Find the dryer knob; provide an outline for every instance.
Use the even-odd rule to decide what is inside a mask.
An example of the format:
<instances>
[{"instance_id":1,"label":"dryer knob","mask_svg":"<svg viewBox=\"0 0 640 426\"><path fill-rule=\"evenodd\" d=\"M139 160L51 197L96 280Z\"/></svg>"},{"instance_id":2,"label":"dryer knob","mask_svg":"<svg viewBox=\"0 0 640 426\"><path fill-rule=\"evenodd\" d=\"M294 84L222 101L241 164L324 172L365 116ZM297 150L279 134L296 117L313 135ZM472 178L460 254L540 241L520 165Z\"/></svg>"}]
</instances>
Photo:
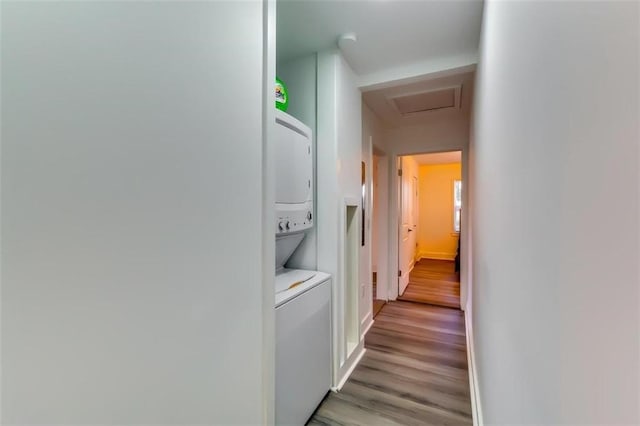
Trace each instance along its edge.
<instances>
[{"instance_id":1,"label":"dryer knob","mask_svg":"<svg viewBox=\"0 0 640 426\"><path fill-rule=\"evenodd\" d=\"M285 225L287 231L288 230L290 229L290 223L288 220Z\"/></svg>"},{"instance_id":2,"label":"dryer knob","mask_svg":"<svg viewBox=\"0 0 640 426\"><path fill-rule=\"evenodd\" d=\"M279 221L278 227L280 231L284 231L285 229L285 224L282 220L280 223ZM288 226L287 224L287 228L288 230Z\"/></svg>"},{"instance_id":3,"label":"dryer knob","mask_svg":"<svg viewBox=\"0 0 640 426\"><path fill-rule=\"evenodd\" d=\"M310 222L312 219L312 214L310 210L307 214L307 218Z\"/></svg>"}]
</instances>

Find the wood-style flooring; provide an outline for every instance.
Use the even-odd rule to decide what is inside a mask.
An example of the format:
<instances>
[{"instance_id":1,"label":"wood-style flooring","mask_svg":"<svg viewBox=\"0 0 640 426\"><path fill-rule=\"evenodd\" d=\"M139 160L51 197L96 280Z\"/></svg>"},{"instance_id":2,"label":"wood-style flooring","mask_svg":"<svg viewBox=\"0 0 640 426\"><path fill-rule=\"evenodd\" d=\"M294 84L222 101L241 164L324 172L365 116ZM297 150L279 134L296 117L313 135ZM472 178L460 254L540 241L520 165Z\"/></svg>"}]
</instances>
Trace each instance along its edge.
<instances>
[{"instance_id":1,"label":"wood-style flooring","mask_svg":"<svg viewBox=\"0 0 640 426\"><path fill-rule=\"evenodd\" d=\"M366 353L340 392L336 393L330 392L309 421L310 425L472 425L471 408L467 366L464 318L462 311L416 303L399 301L386 303L365 339Z\"/></svg>"},{"instance_id":2,"label":"wood-style flooring","mask_svg":"<svg viewBox=\"0 0 640 426\"><path fill-rule=\"evenodd\" d=\"M405 301L410 301L448 307L460 308L460 289L459 274L455 272L454 261L426 259L422 259L415 264L409 278L409 283L405 291L398 299Z\"/></svg>"}]
</instances>

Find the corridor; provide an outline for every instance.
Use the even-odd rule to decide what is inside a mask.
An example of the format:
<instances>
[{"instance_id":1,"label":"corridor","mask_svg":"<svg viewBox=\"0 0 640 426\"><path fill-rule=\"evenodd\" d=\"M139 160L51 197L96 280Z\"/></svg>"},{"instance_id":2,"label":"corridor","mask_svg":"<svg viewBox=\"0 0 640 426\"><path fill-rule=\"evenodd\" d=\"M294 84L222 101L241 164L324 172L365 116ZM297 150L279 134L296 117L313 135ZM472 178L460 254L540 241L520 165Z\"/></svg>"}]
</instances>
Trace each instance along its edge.
<instances>
[{"instance_id":1,"label":"corridor","mask_svg":"<svg viewBox=\"0 0 640 426\"><path fill-rule=\"evenodd\" d=\"M373 327L366 335L365 345L367 350L363 358L339 393L329 393L308 424L313 425L416 425L445 424L472 425L470 394L468 376L464 316L462 311L403 301L387 303L376 317Z\"/></svg>"}]
</instances>

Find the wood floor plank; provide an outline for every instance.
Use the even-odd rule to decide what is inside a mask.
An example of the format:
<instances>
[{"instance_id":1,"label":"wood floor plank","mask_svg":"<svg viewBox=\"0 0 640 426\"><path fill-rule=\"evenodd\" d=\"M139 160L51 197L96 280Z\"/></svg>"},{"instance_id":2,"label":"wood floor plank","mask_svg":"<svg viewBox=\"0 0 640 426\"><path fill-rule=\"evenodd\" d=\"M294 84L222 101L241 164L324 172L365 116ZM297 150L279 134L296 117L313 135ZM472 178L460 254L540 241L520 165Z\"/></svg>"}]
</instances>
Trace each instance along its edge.
<instances>
[{"instance_id":1,"label":"wood floor plank","mask_svg":"<svg viewBox=\"0 0 640 426\"><path fill-rule=\"evenodd\" d=\"M329 393L308 424L319 425L472 425L466 351L464 317L462 311L423 304L399 301L387 303L380 312L365 339L366 352L363 358L339 393Z\"/></svg>"},{"instance_id":2,"label":"wood floor plank","mask_svg":"<svg viewBox=\"0 0 640 426\"><path fill-rule=\"evenodd\" d=\"M395 372L391 373L380 370L369 369L365 366L358 371L354 371L352 383L356 383L371 389L379 390L389 395L394 395L401 398L425 405L442 408L453 413L470 416L470 408L466 403L468 400L468 396L458 394L443 386L436 386L425 380L425 376L421 375L410 377L403 376Z\"/></svg>"},{"instance_id":3,"label":"wood floor plank","mask_svg":"<svg viewBox=\"0 0 640 426\"><path fill-rule=\"evenodd\" d=\"M460 293L459 274L455 272L455 266L453 261L426 259L422 259L415 264L409 278L409 283L405 291L398 299L400 300L411 301L449 307L460 308Z\"/></svg>"},{"instance_id":4,"label":"wood floor plank","mask_svg":"<svg viewBox=\"0 0 640 426\"><path fill-rule=\"evenodd\" d=\"M457 369L432 363L421 359L416 359L408 358L400 354L386 353L372 350L367 353L369 355L360 362L364 363L370 360L379 360L396 371L400 370L399 366L415 369L422 372L426 376L431 376L442 380L453 387L462 387L462 390L469 392L468 381L468 374L466 370Z\"/></svg>"},{"instance_id":5,"label":"wood floor plank","mask_svg":"<svg viewBox=\"0 0 640 426\"><path fill-rule=\"evenodd\" d=\"M473 422L465 415L461 415L428 402L417 402L404 395L396 395L384 389L380 389L370 386L365 386L360 383L352 382L345 386L341 398L354 404L358 404L361 408L366 405L367 409L373 408L374 412L378 415L402 425L441 425L445 424L456 425L469 425ZM357 425L376 425L380 423L353 423Z\"/></svg>"},{"instance_id":6,"label":"wood floor plank","mask_svg":"<svg viewBox=\"0 0 640 426\"><path fill-rule=\"evenodd\" d=\"M308 424L337 425L398 425L403 423L398 423L379 412L376 407L372 407L368 404L363 404L358 400L354 400L346 394L330 394L318 409Z\"/></svg>"}]
</instances>

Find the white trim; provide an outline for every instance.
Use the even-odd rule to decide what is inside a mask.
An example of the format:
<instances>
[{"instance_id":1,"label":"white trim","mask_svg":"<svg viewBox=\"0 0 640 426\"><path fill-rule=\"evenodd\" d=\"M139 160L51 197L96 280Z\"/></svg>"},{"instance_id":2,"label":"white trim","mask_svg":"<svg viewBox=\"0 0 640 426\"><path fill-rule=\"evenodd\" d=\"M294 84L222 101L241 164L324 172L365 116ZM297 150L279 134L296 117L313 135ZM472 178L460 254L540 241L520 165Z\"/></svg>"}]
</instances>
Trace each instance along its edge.
<instances>
[{"instance_id":1,"label":"white trim","mask_svg":"<svg viewBox=\"0 0 640 426\"><path fill-rule=\"evenodd\" d=\"M361 309L367 309L368 311L360 324L360 340L362 341L366 333L371 326L372 322L373 306L373 299L372 295L373 291L373 231L372 227L373 221L373 199L374 195L373 178L374 169L373 162L373 136L368 134L365 156L366 154L366 170L365 183L366 187L365 200L365 262L365 277L361 277L361 283L364 278L366 291L363 293L367 300L362 300L363 295L361 291L359 296L363 305ZM361 256L360 262L364 261Z\"/></svg>"},{"instance_id":2,"label":"white trim","mask_svg":"<svg viewBox=\"0 0 640 426\"><path fill-rule=\"evenodd\" d=\"M262 225L261 247L262 257L262 361L262 424L275 426L275 312L274 308L275 288L275 235L273 231L273 225L275 221L275 191L276 169L275 151L273 147L275 136L274 82L276 67L276 0L263 0L262 10L263 36L263 55L262 62L263 70L262 91L263 95L262 114Z\"/></svg>"},{"instance_id":3,"label":"white trim","mask_svg":"<svg viewBox=\"0 0 640 426\"><path fill-rule=\"evenodd\" d=\"M470 396L472 408L473 426L484 426L480 400L479 389L475 359L475 354L473 334L473 329L471 321L471 314L468 308L465 312L465 328L467 352L468 367L470 390Z\"/></svg>"},{"instance_id":4,"label":"white trim","mask_svg":"<svg viewBox=\"0 0 640 426\"><path fill-rule=\"evenodd\" d=\"M394 113L394 119L401 120L405 117L411 118L420 117L426 117L436 111L457 110L461 109L461 102L462 82L461 84L446 86L428 90L412 90L387 96L386 100L387 104L391 107ZM396 100L409 96L424 95L445 90L454 90L454 96L453 105L440 107L433 109L429 109L420 111L406 112L402 112Z\"/></svg>"},{"instance_id":5,"label":"white trim","mask_svg":"<svg viewBox=\"0 0 640 426\"><path fill-rule=\"evenodd\" d=\"M366 316L364 320L362 321L361 322L361 334L360 341L364 340L365 337L368 332L373 325L374 322L372 312L371 310Z\"/></svg>"},{"instance_id":6,"label":"white trim","mask_svg":"<svg viewBox=\"0 0 640 426\"><path fill-rule=\"evenodd\" d=\"M389 186L389 155L379 155L378 166L378 173L377 177L378 181L378 189L376 194L378 197L377 207L378 211L378 222L376 223L377 241L377 250L375 254L376 260L377 286L376 294L374 295L377 300L388 300L389 290L389 286L391 282L388 256L389 238L388 222Z\"/></svg>"},{"instance_id":7,"label":"white trim","mask_svg":"<svg viewBox=\"0 0 640 426\"><path fill-rule=\"evenodd\" d=\"M401 220L401 201L400 197L401 191L401 177L397 172L401 167L401 157L396 154L390 156L389 205L390 213L388 218L389 222L389 233L388 256L389 272L390 276L387 296L387 300L396 300L399 295L400 279L398 272L401 268L399 259L400 245L399 231Z\"/></svg>"},{"instance_id":8,"label":"white trim","mask_svg":"<svg viewBox=\"0 0 640 426\"><path fill-rule=\"evenodd\" d=\"M367 350L361 345L361 350L351 365L346 371L343 376L339 381L337 386L330 388L334 392L339 392L342 388L354 370L361 360Z\"/></svg>"},{"instance_id":9,"label":"white trim","mask_svg":"<svg viewBox=\"0 0 640 426\"><path fill-rule=\"evenodd\" d=\"M339 245L340 249L339 258L339 267L341 284L340 297L341 310L339 318L339 340L341 345L337 354L337 375L336 380L339 384L336 388L341 389L340 383L346 379L338 380L340 372L344 369L344 366L350 363L350 360L355 359L347 369L345 376L349 375L359 359L354 355L359 347L363 350L363 345L361 339L361 322L359 321L360 285L360 248L361 204L361 200L356 197L345 196L342 201L342 207L340 216L341 226L341 232L339 238ZM345 218L345 213L349 207L356 207L355 225L357 233L357 244L356 248L358 258L355 267L355 281L357 284L355 300L350 308L355 310L355 318L352 319L357 321L356 346L350 353L349 346L350 343L347 335L348 321L351 319L347 317L347 293L349 290L347 287L347 268L349 267L345 262L345 256L347 249L347 222ZM341 364L341 358L344 353L344 360ZM359 353L358 357L363 356Z\"/></svg>"},{"instance_id":10,"label":"white trim","mask_svg":"<svg viewBox=\"0 0 640 426\"><path fill-rule=\"evenodd\" d=\"M452 261L455 260L456 253L438 252L421 252L417 255L419 260L424 258L428 259L441 260L448 260Z\"/></svg>"}]
</instances>

